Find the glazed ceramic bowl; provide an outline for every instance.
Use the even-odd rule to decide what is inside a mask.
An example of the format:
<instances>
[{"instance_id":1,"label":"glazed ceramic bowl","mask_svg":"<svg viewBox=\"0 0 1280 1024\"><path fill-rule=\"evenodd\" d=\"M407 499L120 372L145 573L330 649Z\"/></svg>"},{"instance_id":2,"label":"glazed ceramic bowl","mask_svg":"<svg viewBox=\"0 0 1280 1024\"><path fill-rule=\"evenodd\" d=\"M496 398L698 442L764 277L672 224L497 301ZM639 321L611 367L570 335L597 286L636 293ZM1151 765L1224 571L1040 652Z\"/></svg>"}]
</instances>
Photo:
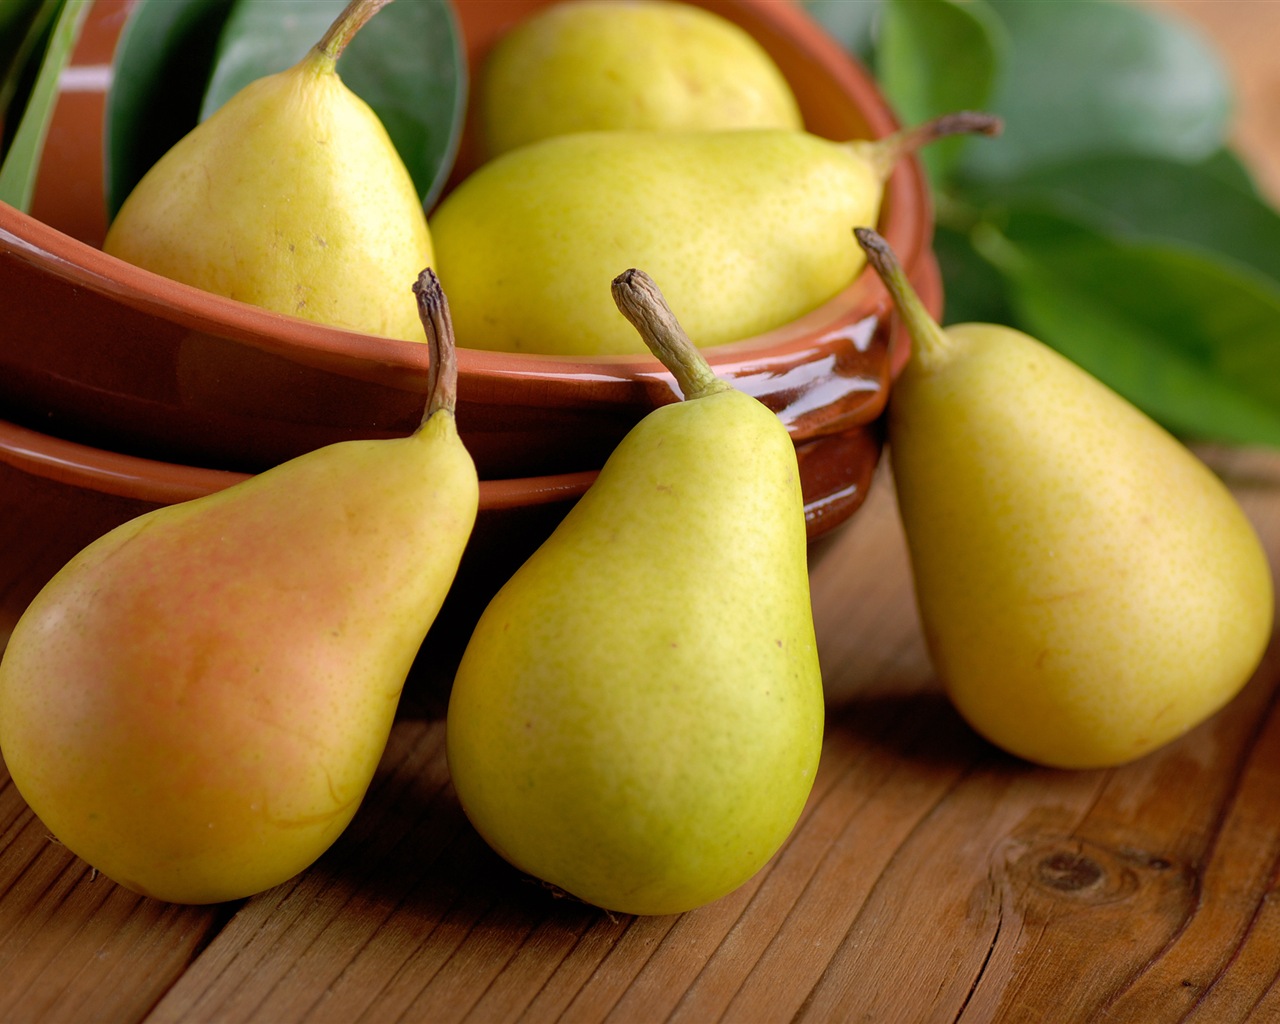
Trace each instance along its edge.
<instances>
[{"instance_id":1,"label":"glazed ceramic bowl","mask_svg":"<svg viewBox=\"0 0 1280 1024\"><path fill-rule=\"evenodd\" d=\"M74 89L63 92L55 115L31 217L0 205L0 415L44 433L101 448L186 465L253 471L336 439L398 435L411 430L420 416L427 375L425 346L326 327L251 307L158 277L106 255L97 248L105 228L101 187L103 95L111 53L129 6L127 0L94 0L75 61ZM672 400L675 388L667 372L649 357L567 358L462 350L459 354L459 427L485 479L529 479L596 469L626 430L657 402ZM717 371L779 412L798 446L859 432L879 418L891 378L906 356L906 346L886 325L887 298L876 276L866 272L844 292L804 317L768 334L707 350ZM809 130L833 138L881 136L896 128L894 117L870 78L793 3L777 0L700 0L746 27L769 51L795 87ZM908 159L890 176L880 228L933 309L940 305L940 290L930 251L932 214L919 163ZM455 0L474 71L502 30L548 0ZM861 466L823 468L815 455L808 470L857 480ZM458 175L471 161L469 139L463 138Z\"/></svg>"},{"instance_id":2,"label":"glazed ceramic bowl","mask_svg":"<svg viewBox=\"0 0 1280 1024\"><path fill-rule=\"evenodd\" d=\"M166 280L103 254L102 123L106 73L129 0L95 0L52 126L31 217L0 204L0 538L0 645L35 592L76 552L109 529L153 508L215 491L279 461L337 439L404 435L418 423L427 382L426 346L338 330L267 312ZM427 646L434 655L455 653L487 600L584 492L616 440L654 404L674 398L674 383L655 360L628 357L567 359L461 350L459 354L459 424L481 471L480 514L458 578ZM846 521L863 502L880 453L879 414L908 350L877 277L865 272L845 292L797 322L763 336L707 350L716 370L778 411L796 443L811 539ZM833 138L881 136L897 125L869 78L793 4L776 0L704 0L760 38L791 80L811 130ZM932 215L920 166L911 159L892 174L880 226L931 310L941 309L941 283L930 251ZM473 70L501 30L546 0L457 0ZM470 165L470 140L464 136L457 176Z\"/></svg>"},{"instance_id":3,"label":"glazed ceramic bowl","mask_svg":"<svg viewBox=\"0 0 1280 1024\"><path fill-rule=\"evenodd\" d=\"M0 420L0 536L6 539L0 546L0 651L25 607L45 583L79 550L112 528L153 509L215 492L247 477L242 473L165 463L107 451L49 436ZM455 644L464 637L490 596L554 526L595 475L588 472L538 480L489 481L482 483L477 524L455 587L440 618L440 633Z\"/></svg>"},{"instance_id":4,"label":"glazed ceramic bowl","mask_svg":"<svg viewBox=\"0 0 1280 1024\"><path fill-rule=\"evenodd\" d=\"M0 420L0 575L0 652L20 615L42 586L79 550L114 527L153 509L215 492L246 478L243 473L166 463L89 447ZM534 478L481 481L478 519L455 582L424 650L437 667L446 667L457 658L478 616L494 593L552 530L597 474L590 471ZM816 456L821 463L853 467L852 472L840 471L835 489L810 501L806 510L810 535L817 536L852 513L868 489L880 444L873 428L859 428L800 447L801 464ZM808 478L819 481L823 476L809 467ZM815 452L815 446L832 445L832 450Z\"/></svg>"}]
</instances>

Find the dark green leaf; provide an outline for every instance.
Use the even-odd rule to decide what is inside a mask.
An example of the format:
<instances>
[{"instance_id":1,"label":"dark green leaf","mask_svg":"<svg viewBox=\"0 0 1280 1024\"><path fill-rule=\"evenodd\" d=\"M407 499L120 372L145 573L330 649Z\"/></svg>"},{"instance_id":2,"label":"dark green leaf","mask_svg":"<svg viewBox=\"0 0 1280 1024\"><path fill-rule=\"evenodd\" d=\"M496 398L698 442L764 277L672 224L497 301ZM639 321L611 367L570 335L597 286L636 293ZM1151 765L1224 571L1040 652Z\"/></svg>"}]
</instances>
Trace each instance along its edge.
<instances>
[{"instance_id":1,"label":"dark green leaf","mask_svg":"<svg viewBox=\"0 0 1280 1024\"><path fill-rule=\"evenodd\" d=\"M47 18L50 24L61 0L3 0L0 4L0 119L2 119L16 90L16 82L26 65L30 48L40 30L33 31L39 22Z\"/></svg>"},{"instance_id":2,"label":"dark green leaf","mask_svg":"<svg viewBox=\"0 0 1280 1024\"><path fill-rule=\"evenodd\" d=\"M1190 441L1203 440L1234 444L1257 444L1280 447L1280 415L1208 371L1196 361L1170 349L1142 326L1114 316L1111 309L1079 305L1083 298L1040 278L1022 277L1016 298L1023 317L1031 326L1031 333L1050 339L1060 351L1117 391L1174 433Z\"/></svg>"},{"instance_id":3,"label":"dark green leaf","mask_svg":"<svg viewBox=\"0 0 1280 1024\"><path fill-rule=\"evenodd\" d=\"M805 9L824 29L850 53L866 63L870 63L877 21L883 0L801 0Z\"/></svg>"},{"instance_id":4,"label":"dark green leaf","mask_svg":"<svg viewBox=\"0 0 1280 1024\"><path fill-rule=\"evenodd\" d=\"M200 103L212 64L217 36L230 10L230 0L138 0L122 33L114 59L114 76L106 107L105 153L106 197L109 217L113 217L143 174L196 124Z\"/></svg>"},{"instance_id":5,"label":"dark green leaf","mask_svg":"<svg viewBox=\"0 0 1280 1024\"><path fill-rule=\"evenodd\" d=\"M0 159L9 148L35 85L39 70L62 4L62 0L25 0L11 8L4 8L6 20L2 26L4 52L0 58Z\"/></svg>"},{"instance_id":6,"label":"dark green leaf","mask_svg":"<svg viewBox=\"0 0 1280 1024\"><path fill-rule=\"evenodd\" d=\"M1190 439L1280 446L1280 288L1259 276L1206 254L1168 244L1112 240L1079 224L1063 223L1053 214L1028 210L1010 216L1004 236L988 229L981 248L1004 272L1019 326L1062 352L1178 434Z\"/></svg>"},{"instance_id":7,"label":"dark green leaf","mask_svg":"<svg viewBox=\"0 0 1280 1024\"><path fill-rule=\"evenodd\" d=\"M0 166L0 200L24 212L29 209L44 143L57 99L57 86L60 74L69 60L88 8L88 0L66 0L55 22L34 83L12 141Z\"/></svg>"},{"instance_id":8,"label":"dark green leaf","mask_svg":"<svg viewBox=\"0 0 1280 1024\"><path fill-rule=\"evenodd\" d=\"M1224 147L1196 165L1203 171L1230 185L1260 197L1262 193L1249 167L1235 151Z\"/></svg>"},{"instance_id":9,"label":"dark green leaf","mask_svg":"<svg viewBox=\"0 0 1280 1024\"><path fill-rule=\"evenodd\" d=\"M5 0L0 6L0 69L6 67L16 52L29 27L34 19L37 11L42 5L42 0Z\"/></svg>"},{"instance_id":10,"label":"dark green leaf","mask_svg":"<svg viewBox=\"0 0 1280 1024\"><path fill-rule=\"evenodd\" d=\"M1008 323L1012 317L1007 298L1005 281L1001 273L975 250L968 234L940 225L935 230L933 248L944 282L945 299L942 322L948 324L967 322Z\"/></svg>"},{"instance_id":11,"label":"dark green leaf","mask_svg":"<svg viewBox=\"0 0 1280 1024\"><path fill-rule=\"evenodd\" d=\"M451 6L443 0L391 3L363 27L340 59L339 70L344 82L378 114L406 165L426 206L435 200L448 175L460 140L466 97L467 71L460 30ZM220 38L214 68L199 114L202 121L250 81L291 67L304 56L346 6L346 0L237 0Z\"/></svg>"},{"instance_id":12,"label":"dark green leaf","mask_svg":"<svg viewBox=\"0 0 1280 1024\"><path fill-rule=\"evenodd\" d=\"M901 121L913 125L945 112L985 109L990 99L1004 41L1002 26L982 0L884 0L875 53L875 67L879 83ZM936 188L940 186L970 138L957 137L929 145L920 155Z\"/></svg>"},{"instance_id":13,"label":"dark green leaf","mask_svg":"<svg viewBox=\"0 0 1280 1024\"><path fill-rule=\"evenodd\" d=\"M1258 197L1209 167L1144 156L1098 156L1036 170L988 191L992 202L1037 203L1077 219L1084 219L1104 234L1146 240L1176 242L1248 266L1280 283L1280 214Z\"/></svg>"},{"instance_id":14,"label":"dark green leaf","mask_svg":"<svg viewBox=\"0 0 1280 1024\"><path fill-rule=\"evenodd\" d=\"M1217 56L1194 30L1156 11L1116 0L1077 0L1067 3L989 0L1008 32L1010 44L992 109L1006 119L1003 137L967 148L962 165L967 176L1003 182L1035 167L1102 152L1157 155L1179 160L1200 160L1221 149L1228 125L1231 101L1230 83Z\"/></svg>"}]
</instances>

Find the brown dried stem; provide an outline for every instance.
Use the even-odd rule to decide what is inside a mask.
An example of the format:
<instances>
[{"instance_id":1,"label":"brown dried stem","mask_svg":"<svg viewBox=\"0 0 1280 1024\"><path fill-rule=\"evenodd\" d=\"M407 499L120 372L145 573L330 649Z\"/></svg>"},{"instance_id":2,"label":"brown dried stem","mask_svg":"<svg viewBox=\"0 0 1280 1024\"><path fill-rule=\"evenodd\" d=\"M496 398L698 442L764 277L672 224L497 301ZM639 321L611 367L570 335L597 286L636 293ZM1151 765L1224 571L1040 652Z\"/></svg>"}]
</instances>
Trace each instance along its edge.
<instances>
[{"instance_id":1,"label":"brown dried stem","mask_svg":"<svg viewBox=\"0 0 1280 1024\"><path fill-rule=\"evenodd\" d=\"M369 20L392 0L351 0L330 26L314 49L331 63L336 63L351 40Z\"/></svg>"},{"instance_id":2,"label":"brown dried stem","mask_svg":"<svg viewBox=\"0 0 1280 1024\"><path fill-rule=\"evenodd\" d=\"M911 284L895 253L885 239L871 228L854 228L855 238L866 254L868 261L885 285L914 344L913 358L918 365L927 368L937 364L944 359L952 344L940 326L931 316Z\"/></svg>"},{"instance_id":3,"label":"brown dried stem","mask_svg":"<svg viewBox=\"0 0 1280 1024\"><path fill-rule=\"evenodd\" d=\"M960 134L980 134L988 136L999 135L1003 129L1003 121L995 115L981 112L960 111L942 115L917 125L903 129L866 145L870 156L881 178L886 178L900 159L939 139Z\"/></svg>"},{"instance_id":4,"label":"brown dried stem","mask_svg":"<svg viewBox=\"0 0 1280 1024\"><path fill-rule=\"evenodd\" d=\"M429 354L428 397L423 419L424 424L435 412L443 410L453 415L456 409L457 395L457 371L455 338L447 299L437 276L430 267L421 272L412 289L417 299L419 315L426 336Z\"/></svg>"},{"instance_id":5,"label":"brown dried stem","mask_svg":"<svg viewBox=\"0 0 1280 1024\"><path fill-rule=\"evenodd\" d=\"M674 376L685 399L694 399L728 389L730 385L716 377L705 358L681 327L655 282L644 272L634 268L625 271L611 282L613 298L620 311L635 327L650 350Z\"/></svg>"}]
</instances>

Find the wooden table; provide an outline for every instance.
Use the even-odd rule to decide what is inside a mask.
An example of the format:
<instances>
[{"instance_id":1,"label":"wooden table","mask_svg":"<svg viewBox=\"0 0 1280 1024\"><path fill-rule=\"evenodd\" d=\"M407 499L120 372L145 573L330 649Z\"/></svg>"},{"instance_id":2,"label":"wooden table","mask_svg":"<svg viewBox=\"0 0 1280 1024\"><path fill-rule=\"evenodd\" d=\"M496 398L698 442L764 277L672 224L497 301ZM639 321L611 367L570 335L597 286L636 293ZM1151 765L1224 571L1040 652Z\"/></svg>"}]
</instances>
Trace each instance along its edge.
<instances>
[{"instance_id":1,"label":"wooden table","mask_svg":"<svg viewBox=\"0 0 1280 1024\"><path fill-rule=\"evenodd\" d=\"M1007 757L975 738L943 699L924 656L890 481L884 471L855 520L814 549L813 594L830 711L823 761L811 801L790 842L753 881L718 903L678 917L638 918L611 915L553 895L507 868L470 830L451 791L444 761L442 723L428 698L398 722L371 794L351 828L319 863L295 880L248 901L212 907L176 907L138 897L95 874L50 838L0 771L0 1022L469 1020L754 1021L1205 1021L1280 1020L1280 804L1280 644L1274 642L1255 678L1226 710L1181 740L1131 765L1107 771L1052 772ZM1261 533L1280 578L1280 453L1212 450L1204 455L1227 478ZM1233 29L1233 17L1277 25L1276 3L1179 2L1176 6L1205 21L1224 45L1240 42L1238 73L1266 86L1241 90L1256 103L1279 83L1264 42L1276 34ZM1274 100L1241 130L1268 181L1280 181Z\"/></svg>"},{"instance_id":2,"label":"wooden table","mask_svg":"<svg viewBox=\"0 0 1280 1024\"><path fill-rule=\"evenodd\" d=\"M1280 1020L1280 911L1273 896L1280 863L1280 711L1280 645L1274 644L1256 677L1228 709L1183 739L1134 764L1116 770L1072 772L1036 768L1003 755L976 738L956 716L934 683L919 638L890 480L879 479L857 518L816 550L812 590L831 707L821 770L804 819L778 857L745 887L711 906L674 918L614 916L553 895L507 868L470 830L449 787L439 717L415 714L400 720L367 803L331 852L298 879L243 903L201 908L171 906L135 896L93 872L50 839L4 777L0 792L0 1021L335 1021L661 1020L1076 1021L1180 1021ZM1210 453L1258 526L1280 577L1280 453Z\"/></svg>"}]
</instances>

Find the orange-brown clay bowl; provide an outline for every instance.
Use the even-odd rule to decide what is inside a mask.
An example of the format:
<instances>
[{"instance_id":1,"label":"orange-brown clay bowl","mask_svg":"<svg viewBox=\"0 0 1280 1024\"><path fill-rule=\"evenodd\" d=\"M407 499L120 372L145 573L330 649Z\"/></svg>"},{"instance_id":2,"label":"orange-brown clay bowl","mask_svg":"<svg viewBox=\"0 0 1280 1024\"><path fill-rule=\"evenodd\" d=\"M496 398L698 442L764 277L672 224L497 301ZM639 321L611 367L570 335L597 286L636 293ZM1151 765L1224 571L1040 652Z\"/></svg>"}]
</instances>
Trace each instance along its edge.
<instances>
[{"instance_id":1,"label":"orange-brown clay bowl","mask_svg":"<svg viewBox=\"0 0 1280 1024\"><path fill-rule=\"evenodd\" d=\"M242 473L161 462L89 447L0 420L0 603L0 652L19 617L39 589L79 550L114 527L150 510L215 492L246 478ZM438 666L447 667L458 657L476 619L494 593L552 530L597 474L590 471L533 478L481 481L479 515L456 580L424 651ZM809 467L806 485L806 516L810 535L816 537L848 517L865 496L881 445L874 427L861 427L803 444L798 449L802 466L812 457L824 464L848 466L830 479Z\"/></svg>"},{"instance_id":2,"label":"orange-brown clay bowl","mask_svg":"<svg viewBox=\"0 0 1280 1024\"><path fill-rule=\"evenodd\" d=\"M54 118L31 217L0 204L0 416L50 435L165 462L251 472L333 440L406 434L419 420L427 376L425 346L336 329L261 310L159 277L106 255L97 248L105 228L101 182L103 102L109 64L129 0L95 0ZM459 354L459 426L485 480L546 478L597 469L622 434L654 404L675 397L670 376L650 357L565 358L462 350ZM852 489L864 473L838 439L876 423L892 378L906 357L906 341L888 323L889 302L877 278L865 272L843 293L802 318L768 334L707 350L716 371L779 412L805 458L812 491L828 491L839 477ZM830 138L882 137L898 125L871 78L789 0L697 0L745 26L769 51L791 81L810 130ZM939 309L942 291L931 253L931 206L921 167L912 158L891 174L880 227L931 308ZM474 71L501 30L548 0L455 0ZM471 143L464 136L458 174L468 166Z\"/></svg>"}]
</instances>

